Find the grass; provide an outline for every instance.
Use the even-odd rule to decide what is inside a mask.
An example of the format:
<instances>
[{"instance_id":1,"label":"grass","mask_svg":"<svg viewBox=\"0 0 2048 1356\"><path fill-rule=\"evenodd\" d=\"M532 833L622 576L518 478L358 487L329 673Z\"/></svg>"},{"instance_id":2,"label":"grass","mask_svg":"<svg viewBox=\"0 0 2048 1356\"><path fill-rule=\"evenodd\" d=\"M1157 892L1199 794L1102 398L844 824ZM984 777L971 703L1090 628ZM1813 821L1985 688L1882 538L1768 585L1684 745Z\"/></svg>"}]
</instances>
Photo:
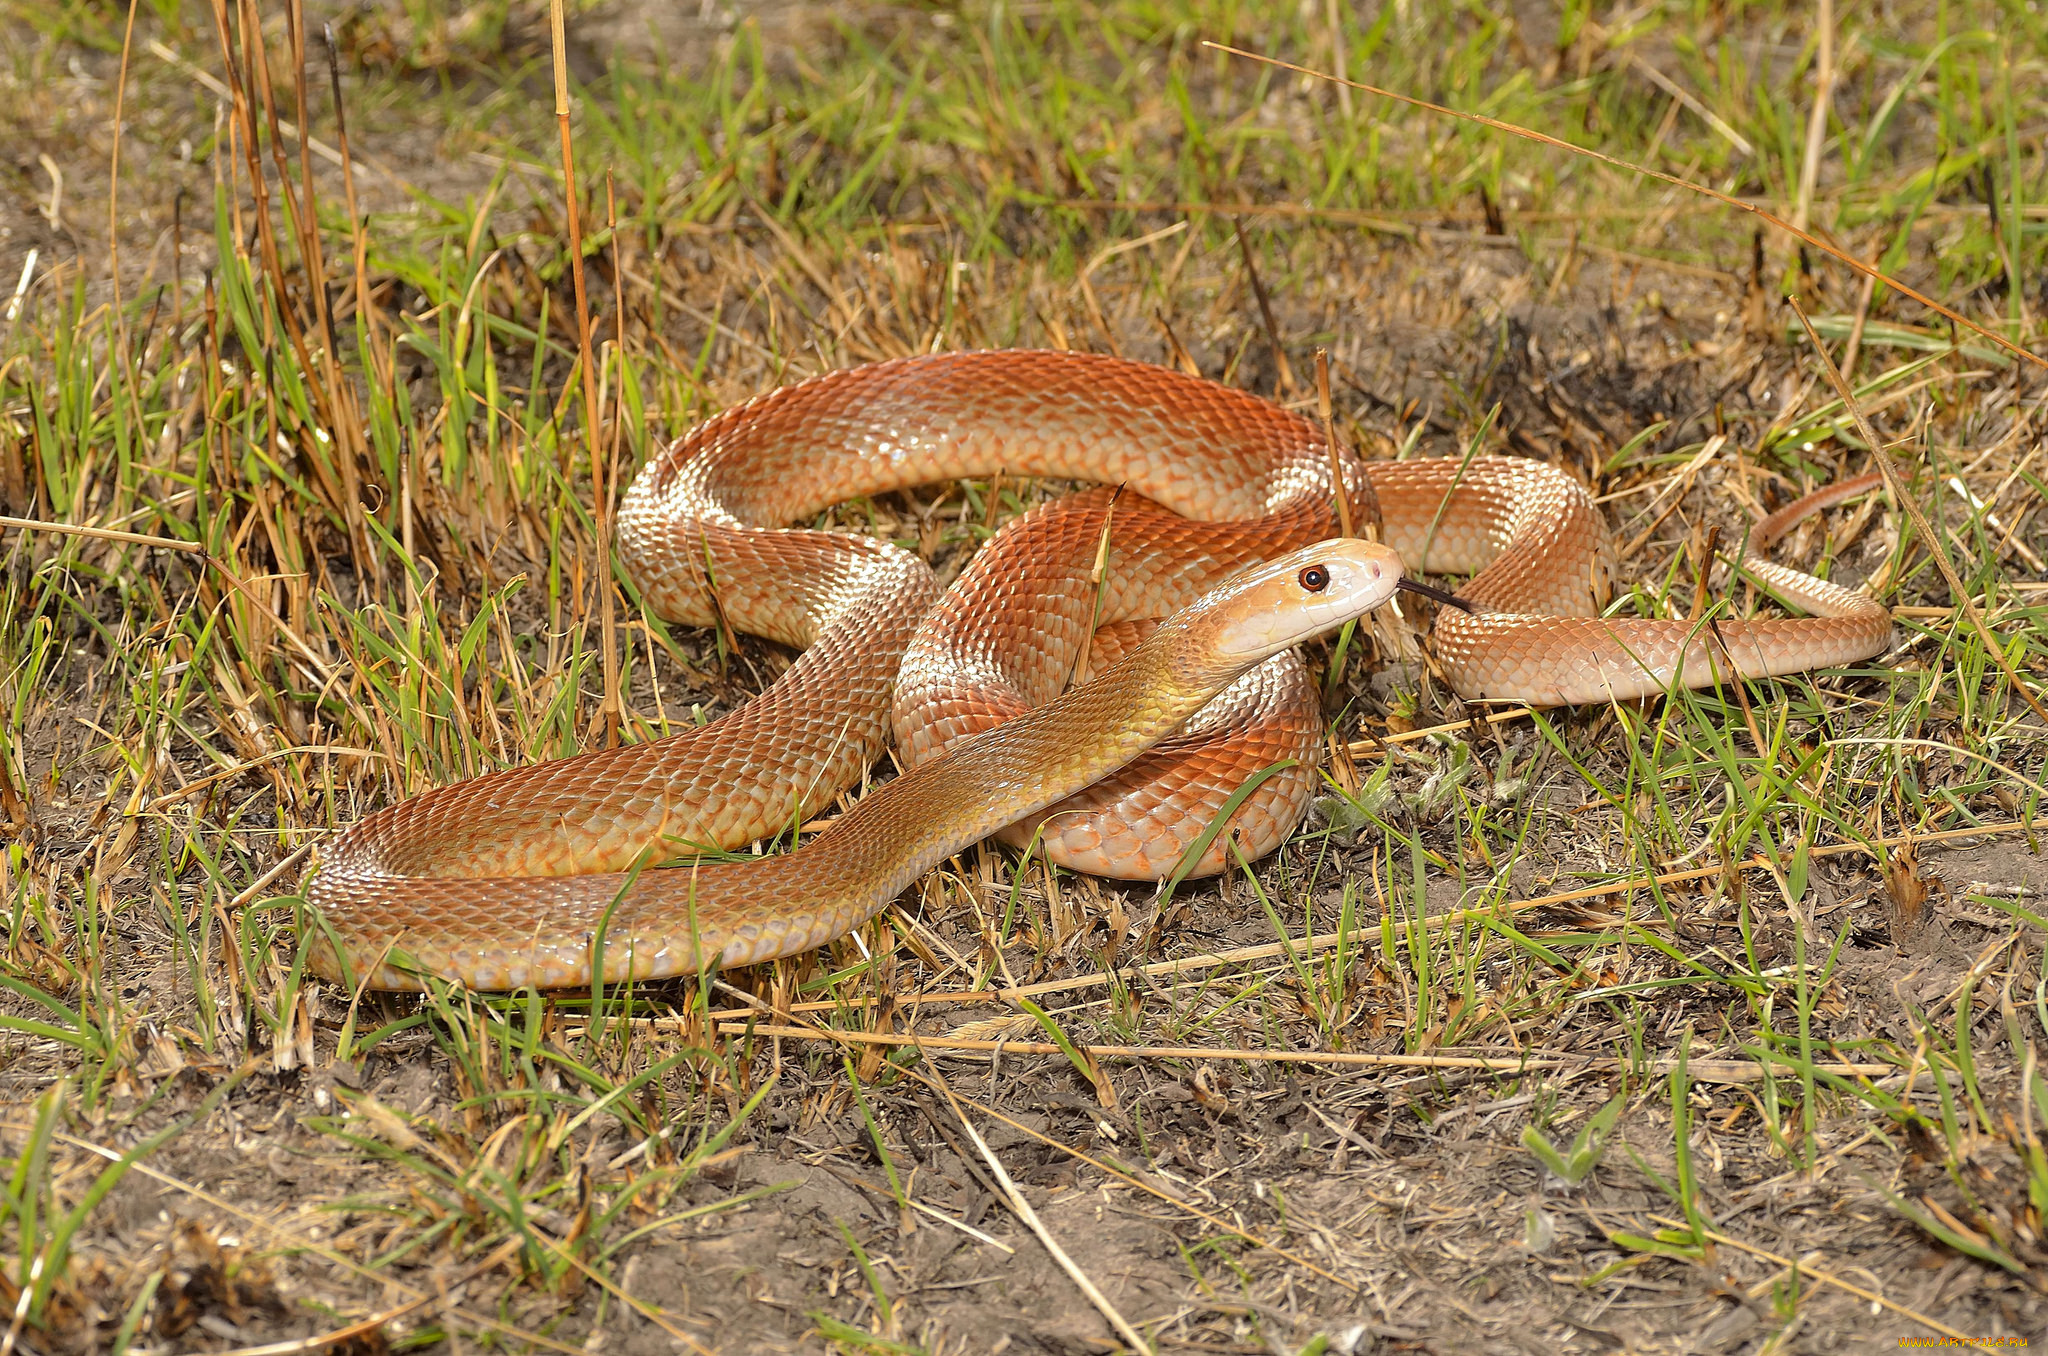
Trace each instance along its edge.
<instances>
[{"instance_id":1,"label":"grass","mask_svg":"<svg viewBox=\"0 0 2048 1356\"><path fill-rule=\"evenodd\" d=\"M579 67L574 132L596 381L584 383L541 14L524 7L370 6L341 27L332 85L321 33L270 15L260 27L171 0L142 8L126 77L117 304L109 270L107 152L124 12L0 2L0 65L17 131L0 318L0 512L177 543L8 530L0 538L0 1024L9 1033L0 1268L17 1344L37 1350L251 1345L378 1322L395 1343L568 1349L599 1329L649 1327L689 1348L973 1351L1048 1316L979 1287L974 1268L1036 1265L1005 1211L959 1120L989 1142L1146 1341L1340 1350L1353 1314L1452 1343L1589 1323L1646 1344L1744 1312L1773 1351L1825 1326L1980 1337L2039 1329L2048 1187L2041 907L2027 880L2043 767L2039 731L1935 564L1943 551L2020 674L2044 671L2036 375L1901 298L1680 194L1568 154L1217 55L1202 38L1274 52L1536 130L1794 213L1819 56L1804 7L1671 4L1605 15L1572 0L1525 28L1474 6L1325 7L1219 3L977 5L683 24ZM1275 859L1151 897L981 847L939 870L861 938L713 989L692 985L394 1002L318 986L291 890L308 849L389 798L602 738L608 699L594 464L630 475L662 437L755 392L831 367L929 348L1048 343L1171 361L1274 395L1329 348L1339 426L1373 455L1523 451L1574 467L1632 545L1618 612L1693 616L1706 528L1863 465L1869 445L1774 296L1795 290L1945 540L1874 503L1794 538L1789 557L1870 578L1900 613L1897 651L1847 672L1467 728L1423 669L1369 670L1400 644L1361 636L1325 674L1338 760L1319 817ZM1936 4L1840 26L1810 222L1836 242L2019 343L2039 345L2045 192L2042 21L2021 5ZM645 739L731 707L781 661L757 643L669 629L618 579L614 659L624 738ZM977 483L842 507L824 521L892 537L952 571L991 526L1057 487ZM1061 1203L1112 1186L1174 1233L1173 1267ZM655 1269L677 1251L762 1278L783 1309ZM1403 1221L1425 1213L1453 1251L1424 1257ZM339 147L350 174L278 130L286 120ZM950 1055L863 1039L909 1031L962 1046ZM931 1237L969 1247L973 1274L946 1272ZM165 1223L131 1202L145 1180L170 1193ZM1501 1151L1462 1174L1456 1135Z\"/></svg>"}]
</instances>

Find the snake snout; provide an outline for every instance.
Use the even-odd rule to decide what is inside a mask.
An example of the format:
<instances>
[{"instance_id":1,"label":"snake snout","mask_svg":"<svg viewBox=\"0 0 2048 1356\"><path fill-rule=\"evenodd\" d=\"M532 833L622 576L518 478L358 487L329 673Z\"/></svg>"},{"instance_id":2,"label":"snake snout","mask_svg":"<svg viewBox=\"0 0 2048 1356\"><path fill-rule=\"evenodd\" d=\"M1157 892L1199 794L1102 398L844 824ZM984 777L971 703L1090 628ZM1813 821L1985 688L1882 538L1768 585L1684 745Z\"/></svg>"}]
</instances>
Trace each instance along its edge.
<instances>
[{"instance_id":1,"label":"snake snout","mask_svg":"<svg viewBox=\"0 0 2048 1356\"><path fill-rule=\"evenodd\" d=\"M1214 648L1218 656L1233 662L1254 662L1321 634L1390 601L1403 574L1399 557L1386 545L1348 538L1327 541L1291 552L1252 570L1216 591L1201 605L1216 621Z\"/></svg>"}]
</instances>

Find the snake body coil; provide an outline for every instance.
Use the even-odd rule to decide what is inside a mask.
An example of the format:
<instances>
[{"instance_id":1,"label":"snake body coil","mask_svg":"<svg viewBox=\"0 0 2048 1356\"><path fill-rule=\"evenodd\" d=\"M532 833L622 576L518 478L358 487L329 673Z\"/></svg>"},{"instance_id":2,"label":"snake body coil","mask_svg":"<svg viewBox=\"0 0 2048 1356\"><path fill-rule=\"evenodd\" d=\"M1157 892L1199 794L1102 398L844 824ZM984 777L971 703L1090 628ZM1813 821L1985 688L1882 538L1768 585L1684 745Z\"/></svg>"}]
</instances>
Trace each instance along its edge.
<instances>
[{"instance_id":1,"label":"snake body coil","mask_svg":"<svg viewBox=\"0 0 2048 1356\"><path fill-rule=\"evenodd\" d=\"M870 916L933 862L994 830L1019 841L1040 832L1048 857L1077 869L1138 879L1164 876L1251 772L1292 759L1237 810L1231 826L1247 854L1267 852L1294 828L1311 790L1322 725L1312 684L1291 650L1223 672L1190 648L1254 599L1237 589L1246 570L1334 534L1332 459L1315 426L1250 395L1163 369L1085 354L1008 351L909 358L830 374L726 410L655 457L620 505L617 551L655 612L681 624L729 626L804 650L768 690L722 720L656 741L500 772L431 791L369 816L330 845L304 893L325 925L315 967L404 988L431 972L480 988L584 986L600 950L606 980L768 960L823 943ZM1889 641L1890 614L1868 598L1751 555L1744 568L1810 617L1717 623L1598 618L1611 575L1604 526L1583 488L1555 468L1517 458L1360 464L1340 458L1353 516L1379 523L1394 557L1360 542L1319 547L1332 558L1475 576L1433 630L1438 662L1462 696L1549 705L1628 698L1727 678L1777 675L1869 657ZM842 501L951 478L999 475L1088 480L1125 488L1081 493L1027 514L991 539L944 598L921 559L875 538L785 527ZM702 846L742 847L826 806L879 754L892 723L907 776L882 788L799 852L745 863L639 870ZM1227 835L1218 835L1199 870L1221 870ZM1100 678L1060 695L1082 665ZM1774 516L1760 540L1812 505ZM1106 531L1108 571L1091 573Z\"/></svg>"}]
</instances>

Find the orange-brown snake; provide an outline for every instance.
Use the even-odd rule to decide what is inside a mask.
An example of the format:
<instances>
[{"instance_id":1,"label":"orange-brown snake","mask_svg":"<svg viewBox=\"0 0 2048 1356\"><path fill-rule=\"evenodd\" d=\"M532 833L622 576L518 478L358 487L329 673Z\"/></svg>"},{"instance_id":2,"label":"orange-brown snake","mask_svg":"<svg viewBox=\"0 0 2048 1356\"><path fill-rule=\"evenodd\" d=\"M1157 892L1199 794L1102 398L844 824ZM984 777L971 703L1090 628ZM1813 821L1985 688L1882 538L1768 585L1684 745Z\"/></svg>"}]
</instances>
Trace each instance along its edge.
<instances>
[{"instance_id":1,"label":"orange-brown snake","mask_svg":"<svg viewBox=\"0 0 2048 1356\"><path fill-rule=\"evenodd\" d=\"M1601 702L1852 662L1886 647L1891 616L1879 602L1758 556L1791 522L1864 483L1804 499L1758 528L1743 568L1806 618L1704 621L1600 618L1611 562L1604 524L1585 489L1558 468L1516 457L1362 463L1330 453L1317 426L1254 396L1164 369L1100 356L1004 350L901 359L826 375L723 412L655 456L620 505L616 549L650 608L676 623L730 626L804 651L764 693L718 721L664 738L496 773L430 791L368 816L329 845L303 893L317 920L312 963L326 976L415 989L427 974L486 989L577 986L664 976L789 956L855 929L937 861L996 831L1077 869L1132 878L1164 877L1253 772L1291 762L1242 803L1197 870L1221 870L1229 839L1256 858L1293 831L1312 789L1323 718L1295 645L1385 602L1403 571L1474 575L1432 631L1436 662L1461 696L1542 705ZM1087 480L1124 489L1087 491L1029 512L990 540L944 597L916 554L866 535L788 528L839 502L942 480L1001 475ZM703 847L737 848L802 822L857 782L892 727L904 772L794 851L745 861L658 867ZM1337 539L1332 465L1341 465L1350 513L1379 527L1385 545Z\"/></svg>"}]
</instances>

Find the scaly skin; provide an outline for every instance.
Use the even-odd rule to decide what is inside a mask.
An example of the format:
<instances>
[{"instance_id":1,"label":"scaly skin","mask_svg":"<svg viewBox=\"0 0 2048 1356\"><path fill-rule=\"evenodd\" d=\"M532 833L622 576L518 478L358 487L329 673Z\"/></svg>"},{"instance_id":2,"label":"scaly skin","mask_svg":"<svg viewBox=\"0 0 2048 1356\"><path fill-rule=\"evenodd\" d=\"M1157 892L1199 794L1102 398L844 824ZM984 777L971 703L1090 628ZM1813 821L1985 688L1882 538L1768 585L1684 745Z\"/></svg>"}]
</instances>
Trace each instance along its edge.
<instances>
[{"instance_id":1,"label":"scaly skin","mask_svg":"<svg viewBox=\"0 0 2048 1356\"><path fill-rule=\"evenodd\" d=\"M418 968L483 988L587 985L591 939L609 904L606 977L681 973L714 952L729 966L804 950L854 927L933 861L994 830L1021 841L1041 826L1048 856L1076 869L1140 879L1163 876L1247 775L1286 758L1296 762L1239 808L1230 828L1247 856L1263 855L1292 831L1313 788L1321 715L1300 660L1283 651L1165 724L1145 632L1249 565L1319 541L1335 531L1330 457L1315 426L1250 395L1163 369L1085 354L995 351L904 359L827 375L721 413L655 457L620 505L617 550L652 607L673 622L730 625L806 652L761 696L717 722L655 741L497 773L431 791L369 816L330 845L304 892L357 974L394 988L419 982L387 954L398 946ZM1375 522L1414 572L1478 573L1464 591L1477 613L1441 610L1433 639L1449 680L1465 697L1551 704L1630 698L1725 677L1781 674L1868 657L1889 642L1889 613L1867 598L1752 557L1747 566L1814 618L1717 624L1597 618L1610 582L1605 528L1583 488L1555 468L1517 458L1377 463L1370 470L1341 458L1353 517ZM918 557L870 537L783 528L841 501L950 478L1001 474L1122 484L1048 505L997 533L944 597ZM756 862L622 873L705 846L739 848L829 804L880 751L892 725L907 774L797 853ZM984 734L1055 699L1086 644L1102 680L1071 691L1042 754ZM967 771L919 781L964 742L983 750ZM1153 731L1129 758L1100 756L1124 729ZM1108 517L1108 580L1089 577ZM1198 869L1221 870L1229 835L1219 835ZM337 952L323 941L315 965L337 974Z\"/></svg>"},{"instance_id":2,"label":"scaly skin","mask_svg":"<svg viewBox=\"0 0 2048 1356\"><path fill-rule=\"evenodd\" d=\"M1144 642L1090 681L1002 725L968 738L876 790L809 842L785 855L662 870L493 879L416 877L394 892L379 877L322 867L312 899L342 944L352 975L382 988L416 987L423 972L484 989L587 987L600 952L606 981L690 974L713 958L722 967L757 963L809 949L862 925L923 872L962 847L1121 768L1182 725L1220 691L1267 658L1386 602L1401 577L1400 559L1384 546L1354 538L1311 545L1243 573L1162 622ZM345 978L324 933L313 960L322 975ZM1310 568L1323 572L1324 583L1303 587Z\"/></svg>"}]
</instances>

